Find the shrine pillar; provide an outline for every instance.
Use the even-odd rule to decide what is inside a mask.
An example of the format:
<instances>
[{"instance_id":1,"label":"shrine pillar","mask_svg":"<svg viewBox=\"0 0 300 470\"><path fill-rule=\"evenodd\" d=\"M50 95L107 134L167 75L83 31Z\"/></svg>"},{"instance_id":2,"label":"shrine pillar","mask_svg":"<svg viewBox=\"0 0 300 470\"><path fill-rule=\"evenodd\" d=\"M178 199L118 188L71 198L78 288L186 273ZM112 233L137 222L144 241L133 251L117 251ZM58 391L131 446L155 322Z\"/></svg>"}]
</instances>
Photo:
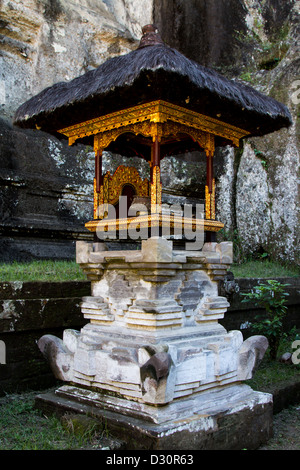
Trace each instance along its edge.
<instances>
[{"instance_id":1,"label":"shrine pillar","mask_svg":"<svg viewBox=\"0 0 300 470\"><path fill-rule=\"evenodd\" d=\"M160 166L160 137L156 134L153 138L151 153L150 172L151 175L150 180L150 186L151 208L151 212L152 214L161 212L162 194L162 188Z\"/></svg>"}]
</instances>

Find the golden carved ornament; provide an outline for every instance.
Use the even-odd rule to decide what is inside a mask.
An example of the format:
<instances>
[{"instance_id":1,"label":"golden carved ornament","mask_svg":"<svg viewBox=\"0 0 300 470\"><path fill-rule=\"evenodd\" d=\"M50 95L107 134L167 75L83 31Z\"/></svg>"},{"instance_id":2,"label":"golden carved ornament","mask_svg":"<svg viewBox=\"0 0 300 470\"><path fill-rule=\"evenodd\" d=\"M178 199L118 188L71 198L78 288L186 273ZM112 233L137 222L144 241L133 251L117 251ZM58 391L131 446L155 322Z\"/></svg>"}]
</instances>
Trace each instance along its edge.
<instances>
[{"instance_id":1,"label":"golden carved ornament","mask_svg":"<svg viewBox=\"0 0 300 470\"><path fill-rule=\"evenodd\" d=\"M100 188L100 193L97 193L96 188L96 182L94 178L94 219L102 218L105 211L105 206L102 214L100 216L98 209L101 205L109 204L113 205L117 204L122 193L122 189L126 184L133 186L138 196L143 197L149 197L149 183L148 179L142 179L139 174L137 169L133 167L128 167L120 165L112 176L109 171L103 176L103 184Z\"/></svg>"},{"instance_id":2,"label":"golden carved ornament","mask_svg":"<svg viewBox=\"0 0 300 470\"><path fill-rule=\"evenodd\" d=\"M205 187L205 216L207 220L215 219L215 179L213 179L212 182L212 192L210 193L207 184Z\"/></svg>"},{"instance_id":3,"label":"golden carved ornament","mask_svg":"<svg viewBox=\"0 0 300 470\"><path fill-rule=\"evenodd\" d=\"M98 193L96 189L97 187L96 182L96 178L94 178L94 212L93 210L94 215L94 219L98 219L99 217L98 208L104 204L103 187L103 185L100 186L100 190Z\"/></svg>"},{"instance_id":4,"label":"golden carved ornament","mask_svg":"<svg viewBox=\"0 0 300 470\"><path fill-rule=\"evenodd\" d=\"M136 228L164 227L174 229L176 228L189 229L194 231L198 228L204 228L205 231L217 232L223 228L224 224L218 221L213 220L195 219L194 218L190 219L174 215L167 216L167 215L160 213L153 213L148 215L141 215L137 217L132 217L121 219L109 220L111 219L98 220L94 220L86 223L85 226L89 231L94 232L99 230L105 232L131 229Z\"/></svg>"},{"instance_id":5,"label":"golden carved ornament","mask_svg":"<svg viewBox=\"0 0 300 470\"><path fill-rule=\"evenodd\" d=\"M149 183L148 179L142 179L139 174L137 169L133 167L128 167L121 165L116 169L115 174L111 175L108 171L104 177L104 185L107 184L108 192L104 202L114 205L118 202L123 188L126 184L133 186L138 196L145 197L149 196Z\"/></svg>"},{"instance_id":6,"label":"golden carved ornament","mask_svg":"<svg viewBox=\"0 0 300 470\"><path fill-rule=\"evenodd\" d=\"M240 139L249 135L249 132L218 120L175 105L161 100L152 102L122 110L65 128L58 131L68 137L70 146L78 139L93 135L97 135L101 134L100 141L94 143L100 148L104 149L123 132L129 132L129 128L135 133L141 133L145 132L145 122L157 124L158 123L172 122L192 129L196 129L214 136L219 136L229 140L238 147ZM147 135L152 134L148 129Z\"/></svg>"},{"instance_id":7,"label":"golden carved ornament","mask_svg":"<svg viewBox=\"0 0 300 470\"><path fill-rule=\"evenodd\" d=\"M161 207L162 199L162 186L161 181L160 170L159 166L154 166L152 172L151 196L151 211L154 212L160 208Z\"/></svg>"},{"instance_id":8,"label":"golden carved ornament","mask_svg":"<svg viewBox=\"0 0 300 470\"><path fill-rule=\"evenodd\" d=\"M160 126L156 123L147 121L140 123L136 124L132 124L101 133L94 136L94 151L107 148L111 142L115 141L119 136L125 133L131 133L135 135L141 134L146 137L151 137L153 141L156 135L161 141L162 134L162 130Z\"/></svg>"}]
</instances>

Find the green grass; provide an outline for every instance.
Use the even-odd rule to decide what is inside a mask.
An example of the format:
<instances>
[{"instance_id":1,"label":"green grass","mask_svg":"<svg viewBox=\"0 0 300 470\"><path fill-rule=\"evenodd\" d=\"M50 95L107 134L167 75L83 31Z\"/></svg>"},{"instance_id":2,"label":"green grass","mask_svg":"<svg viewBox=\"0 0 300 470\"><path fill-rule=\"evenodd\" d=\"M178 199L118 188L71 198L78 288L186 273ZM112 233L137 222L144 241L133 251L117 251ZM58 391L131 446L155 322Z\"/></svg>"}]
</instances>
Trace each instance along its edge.
<instances>
[{"instance_id":1,"label":"green grass","mask_svg":"<svg viewBox=\"0 0 300 470\"><path fill-rule=\"evenodd\" d=\"M292 348L293 341L299 336L299 331L294 328L287 333L284 333L279 346L277 354L277 360L272 360L270 357L268 348L264 357L252 379L246 382L255 390L272 393L279 385L279 387L283 384L287 385L292 382L299 381L300 383L300 364L288 364L279 362L279 358L286 352L293 354L296 350Z\"/></svg>"},{"instance_id":2,"label":"green grass","mask_svg":"<svg viewBox=\"0 0 300 470\"><path fill-rule=\"evenodd\" d=\"M252 260L239 265L232 265L230 269L233 273L236 278L267 278L290 277L298 277L300 273L299 267L284 264L279 262L264 260Z\"/></svg>"},{"instance_id":3,"label":"green grass","mask_svg":"<svg viewBox=\"0 0 300 470\"><path fill-rule=\"evenodd\" d=\"M273 361L266 356L255 373L252 379L245 382L252 387L255 391L256 390L264 392L272 393L279 387L283 384L287 385L296 381L300 381L300 370L299 366L292 364L284 364L277 361Z\"/></svg>"},{"instance_id":4,"label":"green grass","mask_svg":"<svg viewBox=\"0 0 300 470\"><path fill-rule=\"evenodd\" d=\"M0 450L60 450L101 449L107 445L108 433L100 424L96 427L90 423L87 425L79 427L70 426L72 419L66 415L61 419L53 415L46 417L42 412L34 407L35 396L39 393L32 391L21 394L12 394L0 399ZM91 417L90 420L94 421Z\"/></svg>"},{"instance_id":5,"label":"green grass","mask_svg":"<svg viewBox=\"0 0 300 470\"><path fill-rule=\"evenodd\" d=\"M78 265L75 261L64 261L40 260L38 261L33 261L26 263L20 263L14 262L10 264L8 263L0 263L0 282L21 281L67 281L86 280L86 277Z\"/></svg>"},{"instance_id":6,"label":"green grass","mask_svg":"<svg viewBox=\"0 0 300 470\"><path fill-rule=\"evenodd\" d=\"M19 281L67 281L86 280L86 276L75 261L66 261L41 260L25 263L20 263L16 262L10 263L0 263L0 282ZM288 266L278 262L273 262L266 260L258 260L254 261L249 261L240 265L233 265L230 269L234 274L235 277L258 278L297 277L300 273L299 268L292 266Z\"/></svg>"}]
</instances>

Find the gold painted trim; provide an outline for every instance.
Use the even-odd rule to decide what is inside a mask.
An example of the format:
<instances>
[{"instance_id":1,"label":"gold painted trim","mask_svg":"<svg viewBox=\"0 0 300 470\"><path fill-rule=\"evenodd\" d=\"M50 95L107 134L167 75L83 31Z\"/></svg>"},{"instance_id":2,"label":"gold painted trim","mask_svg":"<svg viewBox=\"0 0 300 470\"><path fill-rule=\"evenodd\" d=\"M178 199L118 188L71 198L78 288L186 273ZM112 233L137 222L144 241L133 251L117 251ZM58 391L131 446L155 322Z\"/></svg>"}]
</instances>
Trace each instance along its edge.
<instances>
[{"instance_id":1,"label":"gold painted trim","mask_svg":"<svg viewBox=\"0 0 300 470\"><path fill-rule=\"evenodd\" d=\"M132 129L134 133L143 133L146 124L160 124L168 122L173 122L192 129L197 129L203 132L225 138L233 142L238 147L240 138L248 136L249 132L218 120L164 101L158 100L112 113L59 130L58 132L68 137L71 146L77 139L93 135L102 134L102 144L98 143L99 147L105 148L122 133ZM156 126L152 126L152 131L146 130L148 136L150 131L154 136Z\"/></svg>"},{"instance_id":2,"label":"gold painted trim","mask_svg":"<svg viewBox=\"0 0 300 470\"><path fill-rule=\"evenodd\" d=\"M95 220L97 217L97 207L99 206L99 202L98 198L99 194L96 190L97 184L96 179L95 177L93 181L94 197L93 214Z\"/></svg>"},{"instance_id":3,"label":"gold painted trim","mask_svg":"<svg viewBox=\"0 0 300 470\"><path fill-rule=\"evenodd\" d=\"M215 179L213 179L212 182L212 191L213 192L209 193L209 189L207 185L205 187L205 216L207 220L215 219Z\"/></svg>"},{"instance_id":4,"label":"gold painted trim","mask_svg":"<svg viewBox=\"0 0 300 470\"><path fill-rule=\"evenodd\" d=\"M153 213L160 210L162 202L162 186L160 172L160 167L158 166L154 166L156 167L153 167L152 177L152 181L150 189L151 203L151 212Z\"/></svg>"},{"instance_id":5,"label":"gold painted trim","mask_svg":"<svg viewBox=\"0 0 300 470\"><path fill-rule=\"evenodd\" d=\"M138 170L134 167L128 167L123 165L119 165L112 176L108 171L104 177L104 181L108 188L106 197L104 202L110 204L115 205L119 200L123 187L127 184L132 185L135 189L137 195L141 197L147 197L149 194L149 182L147 178L143 180L140 176Z\"/></svg>"},{"instance_id":6,"label":"gold painted trim","mask_svg":"<svg viewBox=\"0 0 300 470\"><path fill-rule=\"evenodd\" d=\"M210 231L217 232L223 228L224 224L218 221L201 219L186 218L173 215L169 215L158 213L154 214L129 218L110 220L111 219L94 220L86 223L85 226L89 231L94 232L98 230L106 232L112 231L125 230L129 228L139 228L163 227L178 228L182 227L189 229L195 230L198 228L202 228L206 231Z\"/></svg>"},{"instance_id":7,"label":"gold painted trim","mask_svg":"<svg viewBox=\"0 0 300 470\"><path fill-rule=\"evenodd\" d=\"M98 208L104 204L104 200L103 189L104 189L103 185L100 186L100 190L98 193L96 189L97 185L96 178L94 178L94 204L93 209L94 219L98 219L99 217L98 212Z\"/></svg>"},{"instance_id":8,"label":"gold painted trim","mask_svg":"<svg viewBox=\"0 0 300 470\"><path fill-rule=\"evenodd\" d=\"M127 184L132 185L135 189L137 196L144 197L149 197L149 181L147 178L143 180L140 176L138 170L133 167L128 167L121 165L119 165L112 176L109 171L103 176L103 185L101 185L99 194L96 190L96 180L94 177L94 219L102 219L105 213L108 209L108 204L114 205L118 202L122 192L123 187ZM99 209L101 206L101 212Z\"/></svg>"}]
</instances>

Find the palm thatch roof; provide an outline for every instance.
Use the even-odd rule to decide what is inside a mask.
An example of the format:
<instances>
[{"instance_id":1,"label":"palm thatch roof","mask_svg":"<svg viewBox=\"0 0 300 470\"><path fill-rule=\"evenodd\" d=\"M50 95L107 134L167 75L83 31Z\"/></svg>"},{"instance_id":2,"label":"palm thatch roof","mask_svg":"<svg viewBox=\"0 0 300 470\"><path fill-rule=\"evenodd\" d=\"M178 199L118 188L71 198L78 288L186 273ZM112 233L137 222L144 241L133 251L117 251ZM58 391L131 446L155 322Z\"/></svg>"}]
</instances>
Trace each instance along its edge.
<instances>
[{"instance_id":1,"label":"palm thatch roof","mask_svg":"<svg viewBox=\"0 0 300 470\"><path fill-rule=\"evenodd\" d=\"M253 136L260 136L291 125L291 117L288 108L271 97L266 96L241 82L227 79L218 73L187 58L176 50L164 44L155 30L146 28L139 47L130 53L109 59L97 68L68 82L57 83L41 92L20 106L15 115L14 124L23 128L38 128L56 135L57 130L122 109L155 100L161 99L239 127L249 132Z\"/></svg>"}]
</instances>

